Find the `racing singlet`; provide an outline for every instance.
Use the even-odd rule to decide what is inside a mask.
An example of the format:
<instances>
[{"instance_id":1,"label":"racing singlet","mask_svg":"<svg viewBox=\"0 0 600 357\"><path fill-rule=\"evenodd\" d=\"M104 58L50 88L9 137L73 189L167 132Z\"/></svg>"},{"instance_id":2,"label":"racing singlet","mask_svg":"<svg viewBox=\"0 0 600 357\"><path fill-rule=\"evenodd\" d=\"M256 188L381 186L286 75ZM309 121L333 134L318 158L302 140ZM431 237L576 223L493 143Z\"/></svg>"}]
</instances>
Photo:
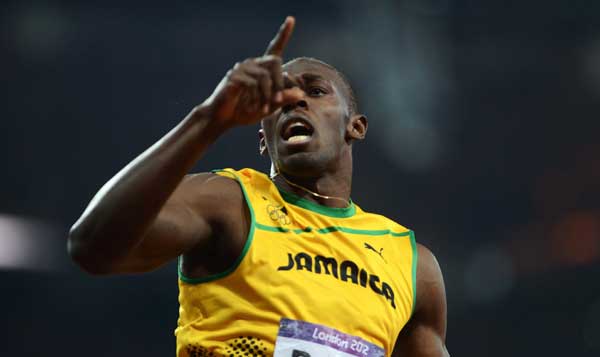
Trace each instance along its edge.
<instances>
[{"instance_id":1,"label":"racing singlet","mask_svg":"<svg viewBox=\"0 0 600 357\"><path fill-rule=\"evenodd\" d=\"M176 330L177 356L266 356L287 357L390 356L400 331L410 318L414 307L417 257L413 232L383 216L365 212L352 202L348 208L330 208L278 189L268 176L251 169L236 170L226 169L214 173L236 179L240 185L249 208L251 223L246 244L240 257L228 270L210 277L195 279L184 276L179 266L179 318Z\"/></svg>"}]
</instances>

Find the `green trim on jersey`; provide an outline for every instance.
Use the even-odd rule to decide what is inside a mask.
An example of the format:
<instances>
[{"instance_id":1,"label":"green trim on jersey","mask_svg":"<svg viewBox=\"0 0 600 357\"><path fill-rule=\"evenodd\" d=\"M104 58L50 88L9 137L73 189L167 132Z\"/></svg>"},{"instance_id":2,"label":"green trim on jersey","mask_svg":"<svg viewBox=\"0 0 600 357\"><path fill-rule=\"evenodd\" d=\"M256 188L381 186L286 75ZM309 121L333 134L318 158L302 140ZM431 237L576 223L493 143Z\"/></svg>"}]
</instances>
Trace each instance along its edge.
<instances>
[{"instance_id":1,"label":"green trim on jersey","mask_svg":"<svg viewBox=\"0 0 600 357\"><path fill-rule=\"evenodd\" d=\"M244 197L249 209L250 215L251 223L247 239L242 252L231 267L223 272L211 275L201 278L191 278L184 276L181 267L181 257L178 258L178 277L184 282L190 284L198 284L213 281L224 277L234 272L241 263L243 259L246 255L250 247L253 240L255 228L255 214L250 200L244 185L239 177L235 174L226 170L213 170L210 172L226 172L232 174L242 189Z\"/></svg>"},{"instance_id":2,"label":"green trim on jersey","mask_svg":"<svg viewBox=\"0 0 600 357\"><path fill-rule=\"evenodd\" d=\"M314 228L309 226L303 229L291 229L278 226L271 226L262 224L258 222L255 222L256 228L260 230L279 233L286 233L291 232L297 234L313 232L324 234L335 232L340 232L352 234L376 236L385 235L390 235L394 237L402 237L411 236L412 231L400 232L394 232L388 229L374 230L368 230L337 226L331 226L323 228Z\"/></svg>"},{"instance_id":3,"label":"green trim on jersey","mask_svg":"<svg viewBox=\"0 0 600 357\"><path fill-rule=\"evenodd\" d=\"M410 234L410 238L411 246L413 254L412 265L412 274L413 296L413 307L412 305L411 317L414 313L416 303L417 281L417 273L418 255L418 251L414 233L411 229Z\"/></svg>"},{"instance_id":4,"label":"green trim on jersey","mask_svg":"<svg viewBox=\"0 0 600 357\"><path fill-rule=\"evenodd\" d=\"M377 230L368 230L351 228L347 227L337 226L331 226L315 230L319 233L328 233L340 231L341 232L353 234L366 235L378 236L379 235L390 235L399 237L404 236L408 236L410 235L409 231L405 232L394 232L389 229Z\"/></svg>"},{"instance_id":5,"label":"green trim on jersey","mask_svg":"<svg viewBox=\"0 0 600 357\"><path fill-rule=\"evenodd\" d=\"M337 208L324 206L298 196L292 193L283 190L278 187L278 190L285 201L289 203L314 212L331 217L338 218L346 218L354 216L356 212L356 208L354 204L350 198L350 206L343 208Z\"/></svg>"},{"instance_id":6,"label":"green trim on jersey","mask_svg":"<svg viewBox=\"0 0 600 357\"><path fill-rule=\"evenodd\" d=\"M292 232L296 234L312 232L310 231L314 230L310 227L306 227L305 229L291 229L278 226L274 226L264 225L258 222L255 222L256 226L257 229L265 231L280 233L285 233Z\"/></svg>"}]
</instances>

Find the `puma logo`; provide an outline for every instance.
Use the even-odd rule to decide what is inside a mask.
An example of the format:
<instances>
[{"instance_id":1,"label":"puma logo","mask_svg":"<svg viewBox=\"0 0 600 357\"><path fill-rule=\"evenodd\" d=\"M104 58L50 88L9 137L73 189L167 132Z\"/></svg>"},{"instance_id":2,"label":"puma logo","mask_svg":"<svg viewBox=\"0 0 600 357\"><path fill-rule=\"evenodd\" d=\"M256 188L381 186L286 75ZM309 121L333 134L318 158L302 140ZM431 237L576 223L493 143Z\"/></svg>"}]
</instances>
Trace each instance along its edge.
<instances>
[{"instance_id":1,"label":"puma logo","mask_svg":"<svg viewBox=\"0 0 600 357\"><path fill-rule=\"evenodd\" d=\"M383 250L383 248L380 248L379 251L374 248L373 246L368 243L365 242L364 245L365 248L371 250L376 253L387 263L387 262L383 256L382 252Z\"/></svg>"}]
</instances>

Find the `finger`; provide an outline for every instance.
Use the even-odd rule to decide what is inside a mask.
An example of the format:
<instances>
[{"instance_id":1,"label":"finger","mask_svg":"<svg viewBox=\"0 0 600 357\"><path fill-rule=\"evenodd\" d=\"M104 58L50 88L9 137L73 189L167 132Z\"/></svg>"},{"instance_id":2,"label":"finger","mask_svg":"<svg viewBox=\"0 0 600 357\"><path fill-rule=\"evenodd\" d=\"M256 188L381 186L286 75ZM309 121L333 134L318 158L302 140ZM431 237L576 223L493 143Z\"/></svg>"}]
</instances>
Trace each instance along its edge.
<instances>
[{"instance_id":1,"label":"finger","mask_svg":"<svg viewBox=\"0 0 600 357\"><path fill-rule=\"evenodd\" d=\"M284 83L283 88L288 89L295 87L299 86L298 85L297 81L291 76L290 76L288 72L283 72L282 74Z\"/></svg>"},{"instance_id":2,"label":"finger","mask_svg":"<svg viewBox=\"0 0 600 357\"><path fill-rule=\"evenodd\" d=\"M247 88L241 95L239 104L242 111L246 113L256 113L259 109L261 105L261 98L256 86L252 86L254 87Z\"/></svg>"},{"instance_id":3,"label":"finger","mask_svg":"<svg viewBox=\"0 0 600 357\"><path fill-rule=\"evenodd\" d=\"M281 57L270 55L268 56L264 56L258 59L257 58L257 63L263 68L269 71L270 76L272 81L272 93L275 94L284 88L282 66L282 61Z\"/></svg>"},{"instance_id":4,"label":"finger","mask_svg":"<svg viewBox=\"0 0 600 357\"><path fill-rule=\"evenodd\" d=\"M249 65L244 68L245 74L249 75L256 79L261 96L260 100L262 105L268 104L271 102L272 90L272 81L268 70L259 66L253 65Z\"/></svg>"},{"instance_id":5,"label":"finger","mask_svg":"<svg viewBox=\"0 0 600 357\"><path fill-rule=\"evenodd\" d=\"M256 111L259 105L261 100L260 96L257 91L258 80L250 75L247 74L241 71L237 71L231 75L231 83L238 88L239 102L246 110L251 111Z\"/></svg>"},{"instance_id":6,"label":"finger","mask_svg":"<svg viewBox=\"0 0 600 357\"><path fill-rule=\"evenodd\" d=\"M284 107L288 105L294 105L304 98L304 93L301 89L297 87L285 89L279 92L281 96L281 100L279 102L275 103L271 106L270 111L274 111Z\"/></svg>"},{"instance_id":7,"label":"finger","mask_svg":"<svg viewBox=\"0 0 600 357\"><path fill-rule=\"evenodd\" d=\"M241 72L234 72L236 73L232 73L230 79L232 83L238 86L249 88L249 87L256 86L258 82L257 79L256 79L249 75L245 73Z\"/></svg>"},{"instance_id":8,"label":"finger","mask_svg":"<svg viewBox=\"0 0 600 357\"><path fill-rule=\"evenodd\" d=\"M265 55L273 55L277 56L282 57L283 51L286 45L290 38L292 33L295 26L295 18L291 16L288 16L280 28L277 34L269 44L265 53Z\"/></svg>"},{"instance_id":9,"label":"finger","mask_svg":"<svg viewBox=\"0 0 600 357\"><path fill-rule=\"evenodd\" d=\"M294 88L285 89L280 92L282 96L282 100L272 107L271 110L275 110L279 108L287 105L296 103L304 98L304 93L301 89L297 87L292 87Z\"/></svg>"}]
</instances>

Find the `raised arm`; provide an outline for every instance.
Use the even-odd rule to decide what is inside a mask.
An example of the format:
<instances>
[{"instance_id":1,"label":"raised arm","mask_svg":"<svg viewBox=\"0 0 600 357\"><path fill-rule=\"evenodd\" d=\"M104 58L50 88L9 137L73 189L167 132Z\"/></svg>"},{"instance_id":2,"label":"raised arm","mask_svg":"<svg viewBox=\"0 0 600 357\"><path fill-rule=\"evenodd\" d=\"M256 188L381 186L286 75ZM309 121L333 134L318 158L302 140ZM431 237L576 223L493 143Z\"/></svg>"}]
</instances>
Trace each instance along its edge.
<instances>
[{"instance_id":1,"label":"raised arm","mask_svg":"<svg viewBox=\"0 0 600 357\"><path fill-rule=\"evenodd\" d=\"M438 263L431 251L425 247L419 244L418 249L417 286L416 306L412 317L400 333L392 356L397 357L445 357L449 356L445 343L446 334L447 312L445 289L442 274Z\"/></svg>"},{"instance_id":2,"label":"raised arm","mask_svg":"<svg viewBox=\"0 0 600 357\"><path fill-rule=\"evenodd\" d=\"M281 65L281 54L294 29L294 18L288 17L262 57L248 59L235 65L226 75L209 98L197 107L172 130L121 170L98 191L81 216L71 228L68 241L68 250L73 260L89 273L102 274L148 271L155 268L184 252L207 243L214 235L214 230L231 219L223 215L240 214L244 211L218 209L227 205L243 204L241 192L230 181L207 174L185 176L211 145L224 131L234 126L256 123L263 117L289 102L296 101L298 96L294 89L284 89Z\"/></svg>"}]
</instances>

